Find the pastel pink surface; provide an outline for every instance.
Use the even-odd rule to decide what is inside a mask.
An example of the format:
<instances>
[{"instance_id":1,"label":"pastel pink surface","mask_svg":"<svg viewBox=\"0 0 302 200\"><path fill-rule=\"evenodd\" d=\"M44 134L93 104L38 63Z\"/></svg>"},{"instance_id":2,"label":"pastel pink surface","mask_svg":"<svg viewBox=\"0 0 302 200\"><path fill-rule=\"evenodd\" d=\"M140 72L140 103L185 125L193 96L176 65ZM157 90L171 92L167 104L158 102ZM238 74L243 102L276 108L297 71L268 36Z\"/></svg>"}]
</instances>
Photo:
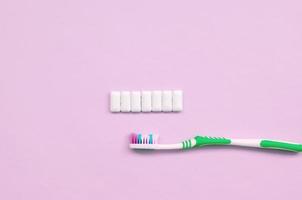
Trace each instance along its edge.
<instances>
[{"instance_id":1,"label":"pastel pink surface","mask_svg":"<svg viewBox=\"0 0 302 200\"><path fill-rule=\"evenodd\" d=\"M200 134L214 136L253 138L261 137L302 142L302 25L301 1L260 0L252 1L179 1L165 0L145 1L133 0L123 1L63 0L43 1L1 0L0 5L0 186L0 199L7 200L54 200L147 199L190 199L199 197L203 199L298 199L301 195L302 169L302 155L256 151L249 149L219 148L208 148L183 152L157 153L133 153L127 148L129 133L134 132L153 132L161 135L161 142L175 142ZM132 90L143 89L182 89L184 93L184 112L177 114L110 114L109 109L109 91L124 89Z\"/></svg>"}]
</instances>

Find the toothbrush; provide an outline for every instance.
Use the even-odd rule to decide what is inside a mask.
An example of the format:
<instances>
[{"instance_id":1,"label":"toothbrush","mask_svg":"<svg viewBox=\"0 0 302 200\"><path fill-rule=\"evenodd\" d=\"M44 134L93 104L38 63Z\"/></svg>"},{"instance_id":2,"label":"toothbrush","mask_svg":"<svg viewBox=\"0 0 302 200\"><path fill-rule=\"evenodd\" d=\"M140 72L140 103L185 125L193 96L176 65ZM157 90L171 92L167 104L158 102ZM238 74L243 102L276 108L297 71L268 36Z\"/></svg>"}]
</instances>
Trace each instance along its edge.
<instances>
[{"instance_id":1,"label":"toothbrush","mask_svg":"<svg viewBox=\"0 0 302 200\"><path fill-rule=\"evenodd\" d=\"M186 140L182 142L173 144L158 144L158 135L149 134L149 135L136 134L132 134L130 138L130 142L129 147L132 149L144 149L163 150L184 149L182 150L212 145L227 145L238 146L251 147L267 149L274 149L287 151L298 152L302 152L302 144L295 143L284 141L271 140L263 139L230 139L222 137L195 136L194 138Z\"/></svg>"}]
</instances>

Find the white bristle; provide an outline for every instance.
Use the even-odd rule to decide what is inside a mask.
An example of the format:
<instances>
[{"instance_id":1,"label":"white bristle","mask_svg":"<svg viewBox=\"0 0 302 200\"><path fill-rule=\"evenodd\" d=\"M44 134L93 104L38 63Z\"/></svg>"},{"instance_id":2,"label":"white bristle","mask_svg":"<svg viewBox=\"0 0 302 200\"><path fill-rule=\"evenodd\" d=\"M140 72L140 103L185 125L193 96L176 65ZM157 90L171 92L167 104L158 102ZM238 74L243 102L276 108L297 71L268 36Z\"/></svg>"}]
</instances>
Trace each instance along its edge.
<instances>
[{"instance_id":1,"label":"white bristle","mask_svg":"<svg viewBox=\"0 0 302 200\"><path fill-rule=\"evenodd\" d=\"M155 144L159 144L158 143L159 136L157 135L153 135L153 142L151 143Z\"/></svg>"},{"instance_id":2,"label":"white bristle","mask_svg":"<svg viewBox=\"0 0 302 200\"><path fill-rule=\"evenodd\" d=\"M145 135L143 137L143 144L147 144L148 137L149 136Z\"/></svg>"}]
</instances>

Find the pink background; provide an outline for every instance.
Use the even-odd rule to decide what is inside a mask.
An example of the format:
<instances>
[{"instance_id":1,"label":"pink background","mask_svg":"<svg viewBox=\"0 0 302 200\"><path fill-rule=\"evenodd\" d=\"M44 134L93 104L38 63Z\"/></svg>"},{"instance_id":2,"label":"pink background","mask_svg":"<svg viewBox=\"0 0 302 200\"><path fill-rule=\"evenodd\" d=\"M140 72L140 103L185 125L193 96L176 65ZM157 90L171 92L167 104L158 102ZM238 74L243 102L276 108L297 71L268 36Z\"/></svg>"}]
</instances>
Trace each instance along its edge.
<instances>
[{"instance_id":1,"label":"pink background","mask_svg":"<svg viewBox=\"0 0 302 200\"><path fill-rule=\"evenodd\" d=\"M234 0L224 1L126 0L73 0L1 0L0 7L0 200L46 200L165 199L169 200L193 198L208 199L301 199L302 167L302 156L298 154L231 148L207 148L183 152L141 153L132 152L127 148L128 134L133 131L160 133L162 142L175 142L200 134L215 136L254 138L261 137L302 142L302 1L284 1L266 0L246 1ZM109 91L124 89L184 89L184 112L177 114L109 114Z\"/></svg>"}]
</instances>

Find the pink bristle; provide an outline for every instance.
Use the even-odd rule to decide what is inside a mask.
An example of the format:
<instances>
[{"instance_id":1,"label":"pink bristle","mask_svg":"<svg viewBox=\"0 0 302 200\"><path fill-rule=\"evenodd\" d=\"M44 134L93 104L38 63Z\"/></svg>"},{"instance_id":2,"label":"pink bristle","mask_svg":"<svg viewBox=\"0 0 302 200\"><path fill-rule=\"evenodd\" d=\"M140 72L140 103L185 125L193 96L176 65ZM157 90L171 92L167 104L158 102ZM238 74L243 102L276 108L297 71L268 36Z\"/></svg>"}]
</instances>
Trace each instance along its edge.
<instances>
[{"instance_id":1,"label":"pink bristle","mask_svg":"<svg viewBox=\"0 0 302 200\"><path fill-rule=\"evenodd\" d=\"M130 142L133 144L137 143L137 135L134 133L132 133L130 137L130 139L131 137Z\"/></svg>"}]
</instances>

